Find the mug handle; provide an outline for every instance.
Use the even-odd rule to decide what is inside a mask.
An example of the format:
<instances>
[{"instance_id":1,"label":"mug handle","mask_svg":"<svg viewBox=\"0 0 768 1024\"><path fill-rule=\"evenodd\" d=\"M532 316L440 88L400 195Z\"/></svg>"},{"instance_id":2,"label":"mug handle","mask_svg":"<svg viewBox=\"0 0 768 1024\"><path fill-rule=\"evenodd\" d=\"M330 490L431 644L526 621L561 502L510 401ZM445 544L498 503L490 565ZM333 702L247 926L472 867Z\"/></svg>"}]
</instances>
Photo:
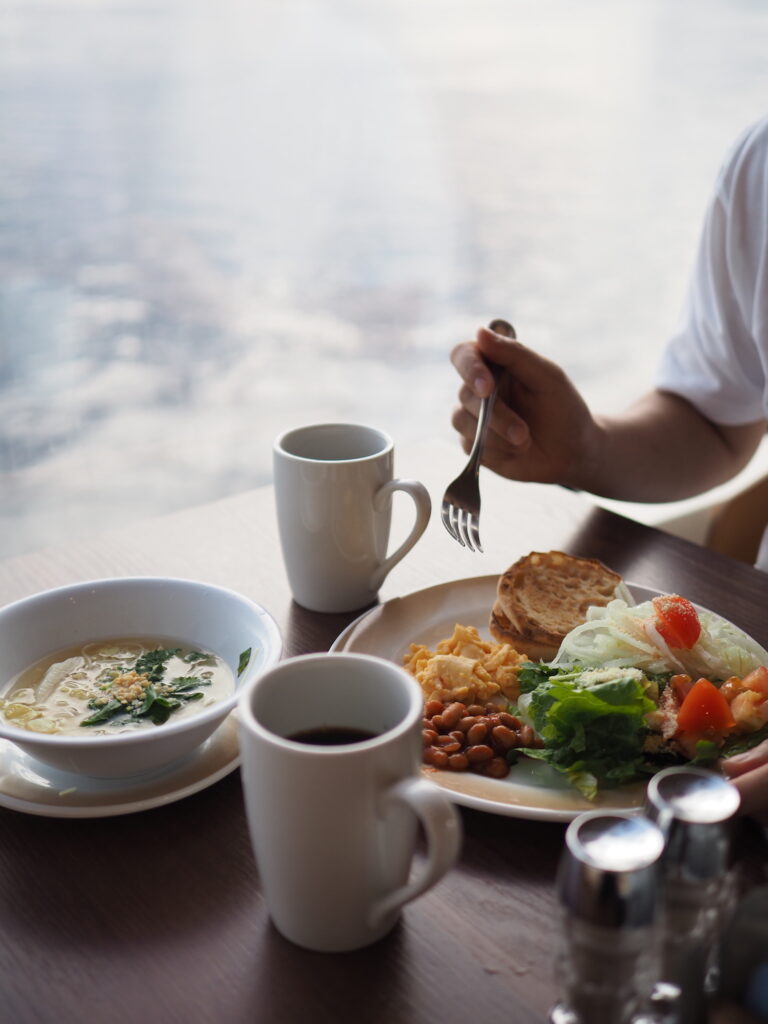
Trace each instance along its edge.
<instances>
[{"instance_id":1,"label":"mug handle","mask_svg":"<svg viewBox=\"0 0 768 1024\"><path fill-rule=\"evenodd\" d=\"M423 534L428 524L431 512L431 499L425 486L417 480L394 479L384 484L374 495L374 509L379 512L386 511L392 495L397 489L409 493L416 506L416 520L409 535L399 548L382 562L372 574L369 585L372 592L378 591L388 573L411 549Z\"/></svg>"},{"instance_id":2,"label":"mug handle","mask_svg":"<svg viewBox=\"0 0 768 1024\"><path fill-rule=\"evenodd\" d=\"M461 848L462 830L461 820L456 809L436 785L425 779L408 777L399 781L388 790L385 799L393 799L407 804L415 813L423 826L427 839L428 853L426 865L417 877L375 902L368 912L368 927L375 928L388 916L398 911L406 904L433 886L452 868L458 857Z\"/></svg>"}]
</instances>

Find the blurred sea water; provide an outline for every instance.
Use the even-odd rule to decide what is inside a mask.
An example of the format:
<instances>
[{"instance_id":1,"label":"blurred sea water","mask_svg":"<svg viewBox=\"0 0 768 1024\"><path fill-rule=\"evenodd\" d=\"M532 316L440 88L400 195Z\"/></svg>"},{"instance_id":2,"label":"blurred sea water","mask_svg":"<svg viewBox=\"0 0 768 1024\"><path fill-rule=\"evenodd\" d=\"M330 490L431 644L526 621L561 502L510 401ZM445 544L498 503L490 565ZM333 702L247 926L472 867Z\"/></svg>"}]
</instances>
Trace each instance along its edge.
<instances>
[{"instance_id":1,"label":"blurred sea water","mask_svg":"<svg viewBox=\"0 0 768 1024\"><path fill-rule=\"evenodd\" d=\"M288 425L319 420L362 420L388 430L400 445L429 434L447 437L458 383L447 359L452 346L495 315L512 320L522 340L562 363L595 406L617 409L651 384L658 353L676 323L708 196L724 153L742 129L765 112L768 9L756 0L473 0L38 0L5 0L0 9L0 557L253 487L271 479L271 440Z\"/></svg>"}]
</instances>

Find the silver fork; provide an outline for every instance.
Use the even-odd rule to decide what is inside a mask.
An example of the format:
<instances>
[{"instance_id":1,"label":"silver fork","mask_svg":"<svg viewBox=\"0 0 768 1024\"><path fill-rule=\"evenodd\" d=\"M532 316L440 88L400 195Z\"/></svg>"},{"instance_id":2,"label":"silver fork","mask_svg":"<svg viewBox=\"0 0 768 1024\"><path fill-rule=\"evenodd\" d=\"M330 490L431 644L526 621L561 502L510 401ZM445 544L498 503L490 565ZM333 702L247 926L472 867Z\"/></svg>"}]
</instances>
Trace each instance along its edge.
<instances>
[{"instance_id":1,"label":"silver fork","mask_svg":"<svg viewBox=\"0 0 768 1024\"><path fill-rule=\"evenodd\" d=\"M480 461L497 391L497 368L490 366L496 382L492 391L481 403L476 433L467 464L461 473L447 488L443 497L441 511L442 522L450 535L463 546L472 551L483 551L479 534L480 497L479 484L479 471ZM506 320L495 319L488 325L491 330L511 338L516 338L515 330Z\"/></svg>"}]
</instances>

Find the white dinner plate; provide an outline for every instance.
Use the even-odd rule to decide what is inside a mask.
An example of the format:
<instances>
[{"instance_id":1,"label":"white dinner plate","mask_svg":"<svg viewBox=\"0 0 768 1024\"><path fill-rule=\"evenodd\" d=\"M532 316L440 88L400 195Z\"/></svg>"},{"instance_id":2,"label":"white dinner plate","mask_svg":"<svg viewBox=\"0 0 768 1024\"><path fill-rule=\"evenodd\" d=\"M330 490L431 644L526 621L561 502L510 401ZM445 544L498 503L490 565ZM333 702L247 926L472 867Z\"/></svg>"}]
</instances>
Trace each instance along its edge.
<instances>
[{"instance_id":1,"label":"white dinner plate","mask_svg":"<svg viewBox=\"0 0 768 1024\"><path fill-rule=\"evenodd\" d=\"M375 607L362 615L340 634L330 650L373 654L401 665L411 643L424 644L432 650L438 641L451 636L455 624L474 626L486 640L492 640L488 628L489 613L496 597L498 574L437 585ZM540 761L522 757L505 779L496 780L468 772L446 772L423 766L424 775L446 791L454 802L475 809L513 817L566 822L585 810L606 809L630 810L642 806L645 794L645 782L634 783L601 792L593 802L584 798L552 767ZM638 603L649 600L660 592L629 583L629 590Z\"/></svg>"},{"instance_id":2,"label":"white dinner plate","mask_svg":"<svg viewBox=\"0 0 768 1024\"><path fill-rule=\"evenodd\" d=\"M0 806L27 813L57 818L90 818L123 815L162 806L198 792L220 780L234 770L240 762L236 714L234 710L211 737L193 754L174 766L148 775L116 780L95 779L58 771L32 758L10 741L0 740Z\"/></svg>"}]
</instances>

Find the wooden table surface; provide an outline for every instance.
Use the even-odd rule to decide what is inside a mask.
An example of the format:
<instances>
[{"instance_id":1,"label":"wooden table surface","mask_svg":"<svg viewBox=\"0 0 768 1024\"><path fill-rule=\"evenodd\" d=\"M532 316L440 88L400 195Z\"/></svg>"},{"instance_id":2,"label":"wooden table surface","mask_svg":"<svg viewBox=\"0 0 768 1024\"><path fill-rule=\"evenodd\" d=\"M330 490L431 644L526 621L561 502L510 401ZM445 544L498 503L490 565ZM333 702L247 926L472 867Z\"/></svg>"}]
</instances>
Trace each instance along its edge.
<instances>
[{"instance_id":1,"label":"wooden table surface","mask_svg":"<svg viewBox=\"0 0 768 1024\"><path fill-rule=\"evenodd\" d=\"M559 933L553 883L564 834L563 824L518 819L462 809L466 836L459 864L429 893L408 907L394 932L375 946L353 954L321 955L297 949L278 935L268 920L247 833L237 771L199 793L162 807L122 816L67 820L0 808L0 1022L159 1024L170 1022L353 1022L413 1024L462 1021L542 1022L553 999L553 964ZM768 575L596 507L586 497L559 488L514 484L484 474L482 524L485 555L470 555L449 538L439 521L439 496L464 460L457 446L433 440L397 453L396 472L425 481L436 506L426 535L384 585L382 600L441 582L498 572L527 551L554 548L601 559L634 583L677 592L727 616L768 646ZM71 581L118 575L175 575L201 579L235 588L267 607L282 629L286 655L327 649L353 615L314 615L292 604L279 551L271 488L265 488L87 540L0 563L0 603ZM748 885L766 878L763 833L746 821L739 841ZM393 542L410 517L406 498L396 508Z\"/></svg>"}]
</instances>

